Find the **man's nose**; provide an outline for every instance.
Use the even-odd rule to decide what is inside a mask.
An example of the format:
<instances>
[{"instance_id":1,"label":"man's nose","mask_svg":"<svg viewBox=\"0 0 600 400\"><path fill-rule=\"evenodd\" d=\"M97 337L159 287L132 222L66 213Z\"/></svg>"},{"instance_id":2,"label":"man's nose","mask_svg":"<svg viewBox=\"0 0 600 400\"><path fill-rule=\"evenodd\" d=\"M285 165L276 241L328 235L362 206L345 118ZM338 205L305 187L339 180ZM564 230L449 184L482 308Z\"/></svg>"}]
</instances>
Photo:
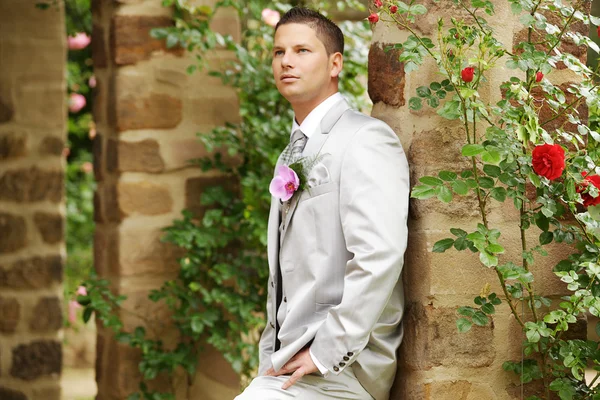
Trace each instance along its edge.
<instances>
[{"instance_id":1,"label":"man's nose","mask_svg":"<svg viewBox=\"0 0 600 400\"><path fill-rule=\"evenodd\" d=\"M287 67L288 68L293 66L293 58L291 53L287 51L282 55L281 62L282 67L286 68Z\"/></svg>"}]
</instances>

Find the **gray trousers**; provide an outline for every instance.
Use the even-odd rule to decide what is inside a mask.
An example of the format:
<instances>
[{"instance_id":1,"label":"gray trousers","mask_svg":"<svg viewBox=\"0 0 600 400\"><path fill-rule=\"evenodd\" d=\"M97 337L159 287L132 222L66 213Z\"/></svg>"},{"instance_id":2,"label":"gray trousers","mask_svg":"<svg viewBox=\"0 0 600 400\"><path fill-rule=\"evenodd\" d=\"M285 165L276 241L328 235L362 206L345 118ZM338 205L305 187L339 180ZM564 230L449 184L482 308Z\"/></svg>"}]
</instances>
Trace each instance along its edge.
<instances>
[{"instance_id":1,"label":"gray trousers","mask_svg":"<svg viewBox=\"0 0 600 400\"><path fill-rule=\"evenodd\" d=\"M351 368L346 368L338 375L329 374L327 379L319 374L313 374L307 375L298 380L295 384L286 390L281 389L282 385L289 379L290 375L283 375L275 377L271 376L260 376L255 378L242 394L241 394L233 400L285 400L289 399L306 400L329 400L333 399L342 400L373 400L373 397L364 389L355 376Z\"/></svg>"}]
</instances>

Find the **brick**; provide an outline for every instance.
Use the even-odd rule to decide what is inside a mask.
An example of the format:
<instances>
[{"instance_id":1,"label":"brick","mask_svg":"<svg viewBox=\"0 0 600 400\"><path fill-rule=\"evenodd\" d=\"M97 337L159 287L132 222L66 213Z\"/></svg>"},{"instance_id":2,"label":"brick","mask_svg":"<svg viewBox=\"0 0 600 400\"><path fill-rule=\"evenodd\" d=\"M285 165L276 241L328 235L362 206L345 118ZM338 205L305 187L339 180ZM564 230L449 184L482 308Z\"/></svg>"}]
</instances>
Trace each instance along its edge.
<instances>
[{"instance_id":1,"label":"brick","mask_svg":"<svg viewBox=\"0 0 600 400\"><path fill-rule=\"evenodd\" d=\"M191 211L195 214L196 218L201 219L206 211L211 206L203 205L201 203L201 195L207 188L219 185L225 183L225 189L237 192L239 189L239 185L234 181L225 177L194 177L186 180L185 189L185 208Z\"/></svg>"},{"instance_id":2,"label":"brick","mask_svg":"<svg viewBox=\"0 0 600 400\"><path fill-rule=\"evenodd\" d=\"M58 297L43 297L38 302L34 308L29 324L30 329L35 332L54 331L61 329L63 322L62 308Z\"/></svg>"},{"instance_id":3,"label":"brick","mask_svg":"<svg viewBox=\"0 0 600 400\"><path fill-rule=\"evenodd\" d=\"M55 244L63 241L65 232L64 231L64 219L62 215L52 213L36 212L34 215L34 222L44 241L45 242L51 244Z\"/></svg>"},{"instance_id":4,"label":"brick","mask_svg":"<svg viewBox=\"0 0 600 400\"><path fill-rule=\"evenodd\" d=\"M533 97L538 100L538 108L541 102L541 107L538 114L540 123L544 129L550 132L560 128L569 132L577 132L577 126L568 122L566 115L573 112L568 113L551 121L548 120L556 115L555 111L551 109L544 97L544 93L540 87L535 87L530 91ZM577 113L575 115L579 117L584 125L588 123L588 107L583 99L576 108ZM569 104L576 100L577 96L574 94L567 91L568 88L573 82L559 85L557 86L564 92L566 104Z\"/></svg>"},{"instance_id":5,"label":"brick","mask_svg":"<svg viewBox=\"0 0 600 400\"><path fill-rule=\"evenodd\" d=\"M161 16L147 16L115 15L112 20L110 36L110 47L113 60L116 64L121 65L135 64L140 61L149 59L155 51L165 51L180 56L183 54L183 49L179 48L167 49L164 40L153 39L150 35L151 29L156 28L172 26L174 23L173 18Z\"/></svg>"},{"instance_id":6,"label":"brick","mask_svg":"<svg viewBox=\"0 0 600 400\"><path fill-rule=\"evenodd\" d=\"M368 57L368 67L369 71L368 82L368 93L374 104L380 102L395 107L399 107L405 105L404 91L406 82L405 78L404 63L399 62L398 59L400 53L398 49L391 50L386 53L383 49L389 44L376 42L371 45Z\"/></svg>"},{"instance_id":7,"label":"brick","mask_svg":"<svg viewBox=\"0 0 600 400\"><path fill-rule=\"evenodd\" d=\"M63 258L59 255L54 256L36 257L21 260L13 263L11 267L7 268L0 265L0 288L7 288L21 290L39 289L49 287L54 284L62 282L63 276Z\"/></svg>"},{"instance_id":8,"label":"brick","mask_svg":"<svg viewBox=\"0 0 600 400\"><path fill-rule=\"evenodd\" d=\"M26 223L23 217L0 212L0 232L3 232L0 236L0 253L10 253L19 250L27 245L27 238Z\"/></svg>"},{"instance_id":9,"label":"brick","mask_svg":"<svg viewBox=\"0 0 600 400\"><path fill-rule=\"evenodd\" d=\"M494 362L495 354L493 343L493 323L484 327L474 326L467 333L459 333L456 326L457 314L455 308L442 307L436 308L430 305L424 306L418 303L410 303L407 308L405 316L405 339L400 351L399 359L403 368L410 370L426 370L440 366L458 368L478 368L490 366Z\"/></svg>"},{"instance_id":10,"label":"brick","mask_svg":"<svg viewBox=\"0 0 600 400\"><path fill-rule=\"evenodd\" d=\"M14 116L14 107L10 101L9 99L0 97L0 123L4 123L8 122L12 120Z\"/></svg>"},{"instance_id":11,"label":"brick","mask_svg":"<svg viewBox=\"0 0 600 400\"><path fill-rule=\"evenodd\" d=\"M173 207L173 200L167 187L146 182L132 183L120 182L118 186L119 205L122 213L129 214L160 215L171 211Z\"/></svg>"},{"instance_id":12,"label":"brick","mask_svg":"<svg viewBox=\"0 0 600 400\"><path fill-rule=\"evenodd\" d=\"M7 133L9 134L0 135L0 161L8 159L22 157L26 155L27 151L27 138L25 134Z\"/></svg>"},{"instance_id":13,"label":"brick","mask_svg":"<svg viewBox=\"0 0 600 400\"><path fill-rule=\"evenodd\" d=\"M92 58L93 60L94 68L106 68L108 64L108 59L107 52L106 43L104 35L104 29L98 25L94 24L92 28L91 39ZM102 1L100 0L94 0L94 1L99 9L101 7L97 5Z\"/></svg>"},{"instance_id":14,"label":"brick","mask_svg":"<svg viewBox=\"0 0 600 400\"><path fill-rule=\"evenodd\" d=\"M148 139L136 142L118 141L110 138L107 143L106 158L106 167L109 172L145 172L156 173L164 171L165 165L160 153L159 143L155 140Z\"/></svg>"},{"instance_id":15,"label":"brick","mask_svg":"<svg viewBox=\"0 0 600 400\"><path fill-rule=\"evenodd\" d=\"M56 374L60 375L62 368L62 346L58 341L40 340L26 344L22 344L12 349L12 364L10 372L12 377L28 381L36 379L43 376L47 376Z\"/></svg>"},{"instance_id":16,"label":"brick","mask_svg":"<svg viewBox=\"0 0 600 400\"><path fill-rule=\"evenodd\" d=\"M62 156L63 150L65 146L64 140L60 138L52 136L47 136L42 139L40 144L39 153L43 155L49 155Z\"/></svg>"},{"instance_id":17,"label":"brick","mask_svg":"<svg viewBox=\"0 0 600 400\"><path fill-rule=\"evenodd\" d=\"M5 200L19 202L34 202L48 200L52 202L57 203L63 199L64 185L64 175L62 171L42 170L36 167L32 167L28 169L22 169L7 171L0 178L0 200Z\"/></svg>"},{"instance_id":18,"label":"brick","mask_svg":"<svg viewBox=\"0 0 600 400\"><path fill-rule=\"evenodd\" d=\"M153 93L143 96L137 93L131 93L117 96L116 104L111 105L111 110L114 114L116 128L119 132L127 130L148 129L171 129L177 127L182 120L182 103L180 99L165 94Z\"/></svg>"},{"instance_id":19,"label":"brick","mask_svg":"<svg viewBox=\"0 0 600 400\"><path fill-rule=\"evenodd\" d=\"M0 399L5 400L29 400L27 396L22 392L14 390L1 386L0 387Z\"/></svg>"},{"instance_id":20,"label":"brick","mask_svg":"<svg viewBox=\"0 0 600 400\"><path fill-rule=\"evenodd\" d=\"M20 319L20 305L18 301L14 298L0 297L0 332L5 333L14 333Z\"/></svg>"}]
</instances>

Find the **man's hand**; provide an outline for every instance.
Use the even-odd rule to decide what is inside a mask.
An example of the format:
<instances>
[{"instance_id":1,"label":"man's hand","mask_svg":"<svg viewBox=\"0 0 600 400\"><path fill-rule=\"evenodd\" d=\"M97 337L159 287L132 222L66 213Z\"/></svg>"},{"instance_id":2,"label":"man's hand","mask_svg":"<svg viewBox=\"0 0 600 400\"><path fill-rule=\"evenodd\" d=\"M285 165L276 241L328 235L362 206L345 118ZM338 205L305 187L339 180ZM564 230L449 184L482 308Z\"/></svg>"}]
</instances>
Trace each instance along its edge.
<instances>
[{"instance_id":1,"label":"man's hand","mask_svg":"<svg viewBox=\"0 0 600 400\"><path fill-rule=\"evenodd\" d=\"M293 385L303 376L318 371L317 367L314 363L309 353L309 348L307 347L300 351L293 357L276 373L271 367L265 374L267 376L277 376L285 374L293 373L289 380L284 383L281 389L285 390Z\"/></svg>"}]
</instances>

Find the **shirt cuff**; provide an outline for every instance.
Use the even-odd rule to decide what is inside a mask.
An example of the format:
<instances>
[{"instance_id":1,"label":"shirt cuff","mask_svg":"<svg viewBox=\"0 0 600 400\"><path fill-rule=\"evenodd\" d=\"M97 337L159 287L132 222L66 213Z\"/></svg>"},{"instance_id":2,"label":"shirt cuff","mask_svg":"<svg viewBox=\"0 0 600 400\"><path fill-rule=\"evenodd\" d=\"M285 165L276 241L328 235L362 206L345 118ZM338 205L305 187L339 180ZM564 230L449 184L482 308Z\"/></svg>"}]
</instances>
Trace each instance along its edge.
<instances>
[{"instance_id":1,"label":"shirt cuff","mask_svg":"<svg viewBox=\"0 0 600 400\"><path fill-rule=\"evenodd\" d=\"M313 362L317 367L320 373L325 377L329 374L329 370L321 363L319 362L317 358L313 355L312 350L309 349L309 353L311 358Z\"/></svg>"}]
</instances>

